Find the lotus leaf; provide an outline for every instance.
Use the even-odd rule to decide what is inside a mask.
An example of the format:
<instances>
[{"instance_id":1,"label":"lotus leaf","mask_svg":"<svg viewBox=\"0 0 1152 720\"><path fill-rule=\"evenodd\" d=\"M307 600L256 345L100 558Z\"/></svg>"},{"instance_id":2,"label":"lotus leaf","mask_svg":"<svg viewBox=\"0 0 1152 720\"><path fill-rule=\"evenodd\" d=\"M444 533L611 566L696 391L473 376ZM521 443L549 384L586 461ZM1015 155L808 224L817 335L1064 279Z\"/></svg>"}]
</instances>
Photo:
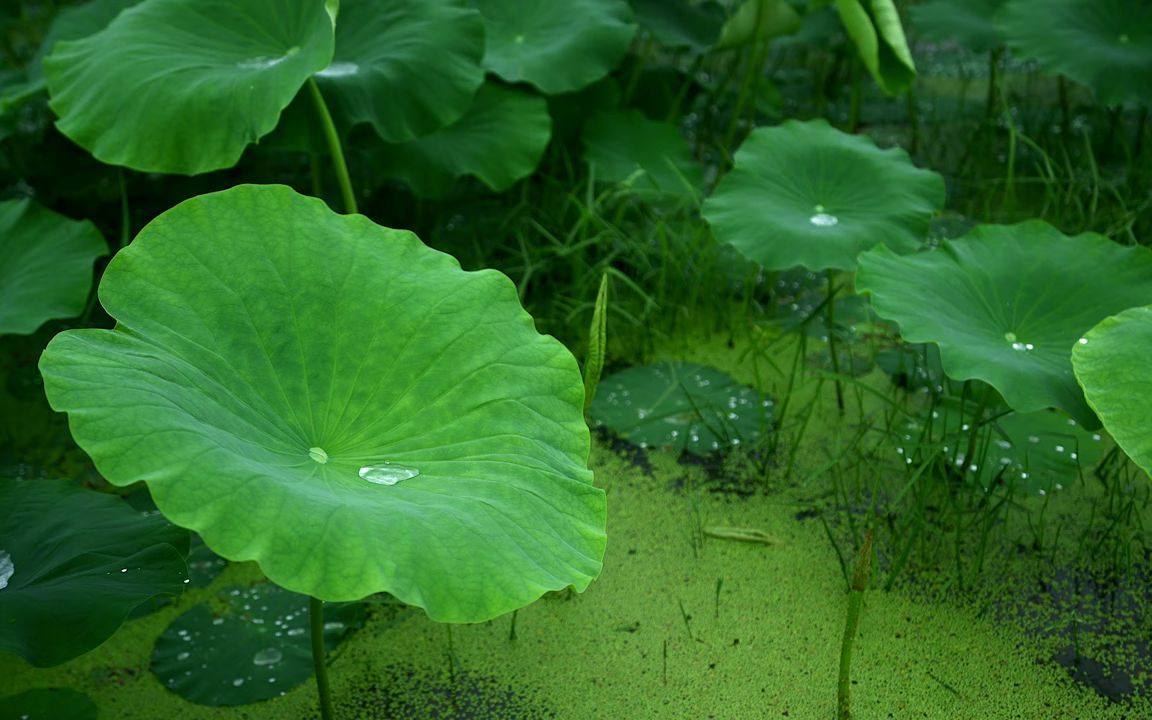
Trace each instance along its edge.
<instances>
[{"instance_id":1,"label":"lotus leaf","mask_svg":"<svg viewBox=\"0 0 1152 720\"><path fill-rule=\"evenodd\" d=\"M626 182L642 194L697 196L704 181L702 168L695 162L688 144L675 126L650 120L637 110L596 114L586 122L583 135L586 161L593 165L596 178L607 182L622 183Z\"/></svg>"},{"instance_id":2,"label":"lotus leaf","mask_svg":"<svg viewBox=\"0 0 1152 720\"><path fill-rule=\"evenodd\" d=\"M28 68L29 76L40 80L43 76L42 62L44 58L51 53L57 42L78 40L96 34L104 29L124 10L140 3L142 0L93 0L78 5L61 7L57 13L36 54Z\"/></svg>"},{"instance_id":3,"label":"lotus leaf","mask_svg":"<svg viewBox=\"0 0 1152 720\"><path fill-rule=\"evenodd\" d=\"M1048 72L1059 73L1094 89L1102 103L1134 102L1146 105L1150 102L1149 90L1152 86L1152 4L1138 0L1097 0L1091 3L1080 0L1009 0L996 18L1009 47L1021 57L1036 61Z\"/></svg>"},{"instance_id":4,"label":"lotus leaf","mask_svg":"<svg viewBox=\"0 0 1152 720\"><path fill-rule=\"evenodd\" d=\"M113 485L146 481L157 506L171 521L199 532L207 546L230 561L256 560L267 577L287 589L331 601L355 600L383 590L426 610L435 621L472 622L495 617L569 584L583 590L599 572L604 550L604 494L591 484L581 376L573 357L557 340L537 334L509 279L496 271L464 272L453 258L425 247L412 233L385 229L358 215L341 216L283 186L242 186L188 200L155 219L109 264L100 287L101 302L117 323L116 330L74 330L53 338L40 362L52 407L68 412L72 435Z\"/></svg>"},{"instance_id":5,"label":"lotus leaf","mask_svg":"<svg viewBox=\"0 0 1152 720\"><path fill-rule=\"evenodd\" d=\"M803 19L786 0L746 0L724 24L717 46L721 49L737 47L793 33L800 29Z\"/></svg>"},{"instance_id":6,"label":"lotus leaf","mask_svg":"<svg viewBox=\"0 0 1152 720\"><path fill-rule=\"evenodd\" d=\"M976 52L988 52L1004 44L994 21L996 13L1006 0L930 0L909 8L913 26L920 34L937 41L954 41Z\"/></svg>"},{"instance_id":7,"label":"lotus leaf","mask_svg":"<svg viewBox=\"0 0 1152 720\"><path fill-rule=\"evenodd\" d=\"M908 47L898 13L893 0L836 0L836 7L845 29L855 45L866 68L883 91L889 94L897 94L906 91L915 79L916 73L915 65Z\"/></svg>"},{"instance_id":8,"label":"lotus leaf","mask_svg":"<svg viewBox=\"0 0 1152 720\"><path fill-rule=\"evenodd\" d=\"M1089 405L1095 410L1105 427L1128 456L1147 472L1152 473L1152 374L1149 370L1149 358L1152 351L1152 305L1131 308L1103 320L1089 331L1073 348L1072 361L1076 376L1083 388Z\"/></svg>"},{"instance_id":9,"label":"lotus leaf","mask_svg":"<svg viewBox=\"0 0 1152 720\"><path fill-rule=\"evenodd\" d=\"M0 720L58 720L63 717L72 720L97 720L97 707L89 697L79 692L64 688L38 688L23 692L18 695L0 698Z\"/></svg>"},{"instance_id":10,"label":"lotus leaf","mask_svg":"<svg viewBox=\"0 0 1152 720\"><path fill-rule=\"evenodd\" d=\"M107 246L99 232L90 222L69 220L26 199L0 202L0 333L30 334L48 319L73 317L82 313L91 285L94 260L107 252Z\"/></svg>"},{"instance_id":11,"label":"lotus leaf","mask_svg":"<svg viewBox=\"0 0 1152 720\"><path fill-rule=\"evenodd\" d=\"M180 595L187 579L184 557L188 549L188 534L157 516L142 516L118 498L80 488L68 482L53 480L19 480L0 478L0 619L0 649L15 652L37 667L57 665L95 648L109 638L133 610L159 595Z\"/></svg>"},{"instance_id":12,"label":"lotus leaf","mask_svg":"<svg viewBox=\"0 0 1152 720\"><path fill-rule=\"evenodd\" d=\"M343 0L336 29L336 50L331 64L316 76L338 115L351 124L369 122L383 140L399 142L430 133L459 119L467 110L485 75L480 65L484 48L484 26L476 10L462 8L450 0Z\"/></svg>"},{"instance_id":13,"label":"lotus leaf","mask_svg":"<svg viewBox=\"0 0 1152 720\"><path fill-rule=\"evenodd\" d=\"M726 15L724 7L718 3L708 0L699 3L688 0L632 0L631 4L638 24L648 32L662 45L669 48L685 48L698 53L704 53L711 49L719 37Z\"/></svg>"},{"instance_id":14,"label":"lotus leaf","mask_svg":"<svg viewBox=\"0 0 1152 720\"><path fill-rule=\"evenodd\" d=\"M1152 252L1140 247L1124 247L1091 232L1069 238L1041 220L1011 226L981 225L959 240L943 242L939 249L901 258L882 246L861 255L856 289L870 294L878 315L897 322L906 341L931 342L938 344L944 369L953 379L980 379L996 387L1011 408L1023 413L1053 407L1064 410L1088 429L1100 426L1072 375L1071 352L1078 339L1101 319L1152 297Z\"/></svg>"},{"instance_id":15,"label":"lotus leaf","mask_svg":"<svg viewBox=\"0 0 1152 720\"><path fill-rule=\"evenodd\" d=\"M473 174L494 191L503 191L535 170L549 141L551 124L546 102L539 96L489 83L480 89L466 115L452 125L429 135L401 144L383 146L374 153L374 167L386 175L403 179L419 197L437 197L446 194L460 177Z\"/></svg>"},{"instance_id":16,"label":"lotus leaf","mask_svg":"<svg viewBox=\"0 0 1152 720\"><path fill-rule=\"evenodd\" d=\"M611 375L600 382L597 394L589 409L590 416L600 425L606 427L639 447L666 447L678 452L688 451L703 455L743 443L754 442L770 429L773 419L773 403L753 388L741 385L717 369L692 363L671 362L660 364L634 367Z\"/></svg>"},{"instance_id":17,"label":"lotus leaf","mask_svg":"<svg viewBox=\"0 0 1152 720\"><path fill-rule=\"evenodd\" d=\"M104 162L144 171L195 174L235 165L245 147L273 130L282 111L310 76L328 66L333 54L333 26L322 4L279 0L150 0L120 13L103 31L78 41L58 43L43 64L60 131Z\"/></svg>"},{"instance_id":18,"label":"lotus leaf","mask_svg":"<svg viewBox=\"0 0 1152 720\"><path fill-rule=\"evenodd\" d=\"M821 119L807 122L788 121L778 126L753 130L735 154L733 170L721 180L713 195L704 203L703 213L721 242L730 243L745 256L770 270L781 270L800 265L812 270L855 268L857 255L881 241L900 253L913 251L922 244L932 215L944 202L944 181L938 174L914 167L903 149L879 149L867 138L840 132Z\"/></svg>"},{"instance_id":19,"label":"lotus leaf","mask_svg":"<svg viewBox=\"0 0 1152 720\"><path fill-rule=\"evenodd\" d=\"M486 29L485 67L508 82L528 82L547 94L571 92L602 78L615 68L627 50L637 29L627 0L570 0L561 4L550 0L472 0L483 16Z\"/></svg>"}]
</instances>

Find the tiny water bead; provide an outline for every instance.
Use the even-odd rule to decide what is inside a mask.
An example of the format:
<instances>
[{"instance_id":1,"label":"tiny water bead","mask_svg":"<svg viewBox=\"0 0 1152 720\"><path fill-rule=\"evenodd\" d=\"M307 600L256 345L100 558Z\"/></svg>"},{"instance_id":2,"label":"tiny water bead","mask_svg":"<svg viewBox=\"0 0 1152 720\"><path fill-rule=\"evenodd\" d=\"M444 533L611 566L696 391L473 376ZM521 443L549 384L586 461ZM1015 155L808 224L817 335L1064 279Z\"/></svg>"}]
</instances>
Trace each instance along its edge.
<instances>
[{"instance_id":1,"label":"tiny water bead","mask_svg":"<svg viewBox=\"0 0 1152 720\"><path fill-rule=\"evenodd\" d=\"M0 590L6 588L14 572L14 564L9 552L0 550Z\"/></svg>"},{"instance_id":2,"label":"tiny water bead","mask_svg":"<svg viewBox=\"0 0 1152 720\"><path fill-rule=\"evenodd\" d=\"M376 465L360 467L359 472L359 477L371 483L390 486L411 478L417 477L420 473L419 469L386 461Z\"/></svg>"},{"instance_id":3,"label":"tiny water bead","mask_svg":"<svg viewBox=\"0 0 1152 720\"><path fill-rule=\"evenodd\" d=\"M259 666L277 664L283 659L283 653L279 648L273 647L268 647L256 653L253 658L253 663Z\"/></svg>"},{"instance_id":4,"label":"tiny water bead","mask_svg":"<svg viewBox=\"0 0 1152 720\"><path fill-rule=\"evenodd\" d=\"M317 73L317 76L327 78L347 77L357 74L360 69L356 63L348 62L334 62L326 68Z\"/></svg>"},{"instance_id":5,"label":"tiny water bead","mask_svg":"<svg viewBox=\"0 0 1152 720\"><path fill-rule=\"evenodd\" d=\"M313 447L308 450L309 457L318 464L325 464L329 461L329 456L323 448L317 447Z\"/></svg>"}]
</instances>

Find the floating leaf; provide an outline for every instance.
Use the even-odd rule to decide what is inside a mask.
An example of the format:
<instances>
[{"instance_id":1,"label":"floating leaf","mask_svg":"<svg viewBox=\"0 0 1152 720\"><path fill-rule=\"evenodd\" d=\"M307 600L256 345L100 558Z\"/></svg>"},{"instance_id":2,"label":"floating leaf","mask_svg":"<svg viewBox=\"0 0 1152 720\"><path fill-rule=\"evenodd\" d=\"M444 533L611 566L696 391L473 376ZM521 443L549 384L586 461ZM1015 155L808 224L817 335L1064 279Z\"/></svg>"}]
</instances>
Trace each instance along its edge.
<instances>
[{"instance_id":1,"label":"floating leaf","mask_svg":"<svg viewBox=\"0 0 1152 720\"><path fill-rule=\"evenodd\" d=\"M486 29L485 67L508 82L528 82L547 94L571 92L602 78L614 69L625 54L636 31L631 10L625 0L570 0L561 4L550 0L472 0L483 16Z\"/></svg>"},{"instance_id":2,"label":"floating leaf","mask_svg":"<svg viewBox=\"0 0 1152 720\"><path fill-rule=\"evenodd\" d=\"M697 2L690 0L631 0L631 5L639 25L647 31L662 45L668 48L685 48L701 54L709 51L718 39L726 17L726 10L721 4L708 0Z\"/></svg>"},{"instance_id":3,"label":"floating leaf","mask_svg":"<svg viewBox=\"0 0 1152 720\"><path fill-rule=\"evenodd\" d=\"M88 696L74 690L63 688L39 688L26 691L14 696L0 698L0 720L57 720L64 718L71 720L97 720L97 706Z\"/></svg>"},{"instance_id":4,"label":"floating leaf","mask_svg":"<svg viewBox=\"0 0 1152 720\"><path fill-rule=\"evenodd\" d=\"M742 443L754 442L770 430L773 418L773 403L753 388L742 385L716 369L691 363L669 362L661 364L634 367L602 379L589 412L595 421L640 447L667 447L677 452L688 451L702 455Z\"/></svg>"},{"instance_id":5,"label":"floating leaf","mask_svg":"<svg viewBox=\"0 0 1152 720\"><path fill-rule=\"evenodd\" d=\"M107 252L107 245L94 225L87 221L73 221L26 200L0 202L0 334L9 333L26 334L34 331L48 319L73 317L82 313L91 286L94 260Z\"/></svg>"},{"instance_id":6,"label":"floating leaf","mask_svg":"<svg viewBox=\"0 0 1152 720\"><path fill-rule=\"evenodd\" d=\"M650 120L637 110L597 113L586 122L583 135L586 161L593 165L596 179L614 183L626 183L641 196L697 196L703 184L703 170L693 158L689 145L675 126Z\"/></svg>"},{"instance_id":7,"label":"floating leaf","mask_svg":"<svg viewBox=\"0 0 1152 720\"><path fill-rule=\"evenodd\" d=\"M1088 402L1121 448L1133 461L1147 472L1152 473L1152 376L1149 370L1149 359L1152 355L1152 306L1132 307L1104 320L1089 331L1073 348L1072 361L1077 379L1083 388Z\"/></svg>"},{"instance_id":8,"label":"floating leaf","mask_svg":"<svg viewBox=\"0 0 1152 720\"><path fill-rule=\"evenodd\" d=\"M163 685L186 700L203 705L231 707L281 696L313 676L309 606L308 598L267 583L247 588L231 588L220 593L226 605L224 613L217 616L207 604L197 605L176 618L158 638L153 652L151 669ZM328 650L332 650L344 636L363 624L365 605L355 603L329 605L324 608L324 638Z\"/></svg>"},{"instance_id":9,"label":"floating leaf","mask_svg":"<svg viewBox=\"0 0 1152 720\"><path fill-rule=\"evenodd\" d=\"M441 621L478 622L518 608L550 590L587 586L600 570L604 548L604 495L591 484L580 372L572 355L555 339L537 334L509 279L495 271L463 272L453 258L425 247L413 234L381 228L362 216L335 215L323 203L280 186L242 186L186 201L155 219L109 264L100 288L101 302L118 323L115 330L73 330L56 336L40 361L52 407L69 412L71 432L107 479L118 486L145 480L159 509L176 523L198 531L208 546L230 561L256 560L268 578L290 590L333 601L354 600L385 590Z\"/></svg>"},{"instance_id":10,"label":"floating leaf","mask_svg":"<svg viewBox=\"0 0 1152 720\"><path fill-rule=\"evenodd\" d=\"M319 2L285 3L275 0L149 0L123 12L101 32L76 42L60 42L43 64L60 130L103 162L145 171L193 174L234 166L246 146L273 130L281 112L311 75L327 66L333 55L333 30L330 17Z\"/></svg>"},{"instance_id":11,"label":"floating leaf","mask_svg":"<svg viewBox=\"0 0 1152 720\"><path fill-rule=\"evenodd\" d=\"M864 65L882 90L891 95L903 92L909 88L916 76L915 65L908 47L901 22L893 0L836 0L836 7L845 29L856 47Z\"/></svg>"},{"instance_id":12,"label":"floating leaf","mask_svg":"<svg viewBox=\"0 0 1152 720\"><path fill-rule=\"evenodd\" d=\"M724 25L716 48L723 49L738 47L793 33L800 29L803 19L786 0L745 0Z\"/></svg>"},{"instance_id":13,"label":"floating leaf","mask_svg":"<svg viewBox=\"0 0 1152 720\"><path fill-rule=\"evenodd\" d=\"M435 133L401 144L379 146L372 155L374 167L386 175L403 179L420 197L440 197L450 191L459 177L474 175L495 192L503 191L535 170L548 143L551 125L546 103L542 98L522 91L489 84L481 88L465 116L455 123Z\"/></svg>"},{"instance_id":14,"label":"floating leaf","mask_svg":"<svg viewBox=\"0 0 1152 720\"><path fill-rule=\"evenodd\" d=\"M336 29L336 50L331 64L316 76L336 112L350 123L370 123L382 139L395 143L430 133L459 119L466 112L485 75L480 65L484 48L484 26L476 10L461 8L451 0L343 0Z\"/></svg>"},{"instance_id":15,"label":"floating leaf","mask_svg":"<svg viewBox=\"0 0 1152 720\"><path fill-rule=\"evenodd\" d=\"M159 595L180 595L186 582L187 534L157 516L142 516L116 497L77 488L69 482L50 480L19 480L0 478L0 619L0 649L14 651L39 668L59 664L91 650L109 638L133 609Z\"/></svg>"},{"instance_id":16,"label":"floating leaf","mask_svg":"<svg viewBox=\"0 0 1152 720\"><path fill-rule=\"evenodd\" d=\"M931 216L944 202L944 181L938 174L914 167L904 151L896 148L881 150L865 137L842 133L821 119L807 122L787 121L777 127L754 129L735 154L733 170L721 180L714 194L704 203L703 213L721 242L730 243L745 256L770 270L782 270L800 265L812 270L855 268L857 255L881 241L901 254L919 248L925 236Z\"/></svg>"},{"instance_id":17,"label":"floating leaf","mask_svg":"<svg viewBox=\"0 0 1152 720\"><path fill-rule=\"evenodd\" d=\"M1131 102L1147 105L1152 84L1152 4L1127 0L1013 0L1006 3L997 20L1009 47L1022 58L1036 61L1048 72L1062 74L1095 90L1100 101L1109 104Z\"/></svg>"},{"instance_id":18,"label":"floating leaf","mask_svg":"<svg viewBox=\"0 0 1152 720\"><path fill-rule=\"evenodd\" d=\"M900 258L882 246L861 255L856 289L870 294L877 314L899 323L905 341L938 343L944 369L952 379L980 379L994 386L1012 408L1022 413L1053 407L1066 411L1087 428L1100 426L1072 375L1071 352L1078 339L1104 317L1152 298L1152 254L1145 248L1121 246L1092 232L1069 238L1041 220L1010 226L981 225L958 241L946 241L936 250Z\"/></svg>"},{"instance_id":19,"label":"floating leaf","mask_svg":"<svg viewBox=\"0 0 1152 720\"><path fill-rule=\"evenodd\" d=\"M942 42L957 42L975 52L988 52L1004 44L994 20L997 11L1005 4L1006 0L929 0L922 4L911 6L909 10L913 27L925 37Z\"/></svg>"}]
</instances>

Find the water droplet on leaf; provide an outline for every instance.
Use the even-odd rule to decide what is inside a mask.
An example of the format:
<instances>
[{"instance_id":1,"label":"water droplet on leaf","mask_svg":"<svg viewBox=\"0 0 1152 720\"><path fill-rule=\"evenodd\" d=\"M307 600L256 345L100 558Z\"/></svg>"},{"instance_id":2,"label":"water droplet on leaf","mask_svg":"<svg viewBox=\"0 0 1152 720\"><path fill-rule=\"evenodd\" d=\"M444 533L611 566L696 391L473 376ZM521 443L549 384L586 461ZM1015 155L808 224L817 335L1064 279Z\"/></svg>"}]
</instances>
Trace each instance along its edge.
<instances>
[{"instance_id":1,"label":"water droplet on leaf","mask_svg":"<svg viewBox=\"0 0 1152 720\"><path fill-rule=\"evenodd\" d=\"M0 589L6 588L10 579L14 572L14 564L10 554L6 551L0 551Z\"/></svg>"},{"instance_id":2,"label":"water droplet on leaf","mask_svg":"<svg viewBox=\"0 0 1152 720\"><path fill-rule=\"evenodd\" d=\"M359 477L375 484L388 485L394 485L403 480L414 478L420 474L419 469L389 462L384 462L377 465L361 467L359 471Z\"/></svg>"},{"instance_id":3,"label":"water droplet on leaf","mask_svg":"<svg viewBox=\"0 0 1152 720\"><path fill-rule=\"evenodd\" d=\"M329 457L325 450L319 447L313 447L308 450L309 457L314 461L320 464L327 464Z\"/></svg>"},{"instance_id":4,"label":"water droplet on leaf","mask_svg":"<svg viewBox=\"0 0 1152 720\"><path fill-rule=\"evenodd\" d=\"M253 663L260 666L276 664L283 659L283 655L280 649L273 647L269 647L256 653L253 658Z\"/></svg>"},{"instance_id":5,"label":"water droplet on leaf","mask_svg":"<svg viewBox=\"0 0 1152 720\"><path fill-rule=\"evenodd\" d=\"M834 215L823 212L817 212L810 217L809 222L814 225L821 227L831 227L837 225L839 222L838 218Z\"/></svg>"}]
</instances>

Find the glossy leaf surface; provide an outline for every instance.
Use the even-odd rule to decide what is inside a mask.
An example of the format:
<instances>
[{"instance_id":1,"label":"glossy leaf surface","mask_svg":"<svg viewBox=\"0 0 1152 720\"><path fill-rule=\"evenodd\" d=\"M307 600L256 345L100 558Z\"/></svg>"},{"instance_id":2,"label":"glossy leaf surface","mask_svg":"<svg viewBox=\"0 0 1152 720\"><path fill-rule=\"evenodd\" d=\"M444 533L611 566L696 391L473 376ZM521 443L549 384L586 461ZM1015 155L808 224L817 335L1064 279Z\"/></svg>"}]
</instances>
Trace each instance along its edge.
<instances>
[{"instance_id":1,"label":"glossy leaf surface","mask_svg":"<svg viewBox=\"0 0 1152 720\"><path fill-rule=\"evenodd\" d=\"M0 720L59 720L63 718L70 720L97 720L97 707L89 697L79 692L65 688L38 688L0 699Z\"/></svg>"}]
</instances>

